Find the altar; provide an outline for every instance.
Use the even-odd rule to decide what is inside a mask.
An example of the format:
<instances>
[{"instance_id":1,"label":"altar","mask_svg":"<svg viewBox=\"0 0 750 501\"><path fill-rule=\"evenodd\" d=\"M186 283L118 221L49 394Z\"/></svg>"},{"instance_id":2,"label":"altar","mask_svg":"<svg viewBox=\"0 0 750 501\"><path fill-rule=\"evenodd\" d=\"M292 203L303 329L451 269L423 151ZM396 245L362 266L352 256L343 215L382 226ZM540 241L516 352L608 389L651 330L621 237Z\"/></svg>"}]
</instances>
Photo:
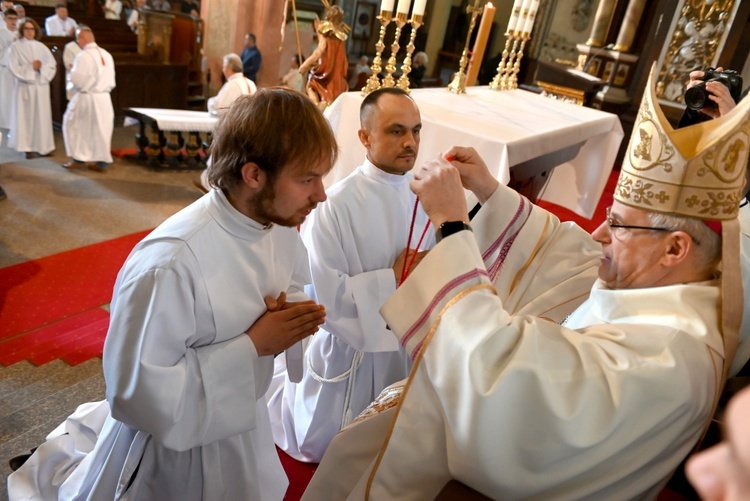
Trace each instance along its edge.
<instances>
[{"instance_id":1,"label":"altar","mask_svg":"<svg viewBox=\"0 0 750 501\"><path fill-rule=\"evenodd\" d=\"M423 124L417 166L454 146L473 146L486 162L491 171L500 181L513 187L533 200L541 199L569 209L586 218L591 218L613 167L624 133L618 117L609 113L561 102L523 90L495 91L485 87L468 87L466 94L456 95L443 88L413 89L410 94L420 109ZM339 147L338 162L324 180L326 187L345 177L363 162L366 152L356 136L359 125L359 107L363 99L361 92L349 92L341 95L325 112L335 134Z\"/></svg>"}]
</instances>

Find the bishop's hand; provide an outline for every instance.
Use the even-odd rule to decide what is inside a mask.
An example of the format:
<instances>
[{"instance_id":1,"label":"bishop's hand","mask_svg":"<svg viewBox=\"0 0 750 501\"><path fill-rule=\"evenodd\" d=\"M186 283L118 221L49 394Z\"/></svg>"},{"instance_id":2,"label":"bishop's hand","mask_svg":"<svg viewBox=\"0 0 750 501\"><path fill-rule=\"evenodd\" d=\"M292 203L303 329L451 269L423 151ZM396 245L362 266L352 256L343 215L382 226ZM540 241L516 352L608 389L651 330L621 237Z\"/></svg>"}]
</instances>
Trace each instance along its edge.
<instances>
[{"instance_id":1,"label":"bishop's hand","mask_svg":"<svg viewBox=\"0 0 750 501\"><path fill-rule=\"evenodd\" d=\"M441 224L447 221L462 221L469 223L468 213L466 205L465 194L459 169L441 157L423 164L415 173L414 179L411 183L411 189L419 198L423 208L430 218L434 228L439 228Z\"/></svg>"},{"instance_id":2,"label":"bishop's hand","mask_svg":"<svg viewBox=\"0 0 750 501\"><path fill-rule=\"evenodd\" d=\"M499 185L498 181L490 172L485 163L474 148L458 147L453 147L445 154L445 158L454 166L458 169L463 186L474 193L481 204L485 203L495 191Z\"/></svg>"},{"instance_id":3,"label":"bishop's hand","mask_svg":"<svg viewBox=\"0 0 750 501\"><path fill-rule=\"evenodd\" d=\"M246 332L254 344L259 356L273 355L283 351L297 342L315 333L321 324L325 323L325 307L312 301L292 302L286 302L286 295L283 291L278 298L269 297L265 299L267 310Z\"/></svg>"}]
</instances>

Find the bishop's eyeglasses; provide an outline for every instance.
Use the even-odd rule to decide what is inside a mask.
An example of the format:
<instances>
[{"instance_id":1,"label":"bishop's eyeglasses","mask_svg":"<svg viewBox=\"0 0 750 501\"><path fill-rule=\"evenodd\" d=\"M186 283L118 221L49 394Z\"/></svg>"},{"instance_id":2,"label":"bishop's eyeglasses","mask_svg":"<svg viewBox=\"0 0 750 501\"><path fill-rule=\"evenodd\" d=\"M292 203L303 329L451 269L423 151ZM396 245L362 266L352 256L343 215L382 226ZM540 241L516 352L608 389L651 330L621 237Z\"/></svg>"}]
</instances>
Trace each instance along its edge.
<instances>
[{"instance_id":1,"label":"bishop's eyeglasses","mask_svg":"<svg viewBox=\"0 0 750 501\"><path fill-rule=\"evenodd\" d=\"M612 235L619 240L627 239L628 232L627 230L637 229L642 230L669 232L676 231L670 228L656 227L633 225L629 225L621 224L614 220L611 215L611 206L606 208L606 221Z\"/></svg>"}]
</instances>

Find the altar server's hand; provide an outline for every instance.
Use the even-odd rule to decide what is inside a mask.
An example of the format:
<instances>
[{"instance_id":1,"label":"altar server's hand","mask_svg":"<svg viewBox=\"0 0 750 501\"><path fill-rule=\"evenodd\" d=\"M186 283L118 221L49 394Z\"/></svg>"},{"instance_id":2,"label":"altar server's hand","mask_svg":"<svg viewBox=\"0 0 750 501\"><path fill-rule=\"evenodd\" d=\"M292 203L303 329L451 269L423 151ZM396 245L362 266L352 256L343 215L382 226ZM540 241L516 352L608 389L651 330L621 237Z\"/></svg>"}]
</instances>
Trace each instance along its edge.
<instances>
[{"instance_id":1,"label":"altar server's hand","mask_svg":"<svg viewBox=\"0 0 750 501\"><path fill-rule=\"evenodd\" d=\"M485 163L474 148L458 147L453 147L443 156L457 168L461 176L461 181L464 187L474 193L477 197L480 203L484 204L496 190L499 184L497 180L490 172Z\"/></svg>"},{"instance_id":2,"label":"altar server's hand","mask_svg":"<svg viewBox=\"0 0 750 501\"><path fill-rule=\"evenodd\" d=\"M315 333L325 320L325 307L312 301L294 302L286 302L286 296L283 292L277 299L270 297L266 299L266 305L270 304L276 308L267 310L246 332L254 344L259 356L273 355L283 351L297 342Z\"/></svg>"},{"instance_id":3,"label":"altar server's hand","mask_svg":"<svg viewBox=\"0 0 750 501\"><path fill-rule=\"evenodd\" d=\"M35 60L32 62L32 66L35 71L39 71L41 69L42 63L40 60Z\"/></svg>"},{"instance_id":4,"label":"altar server's hand","mask_svg":"<svg viewBox=\"0 0 750 501\"><path fill-rule=\"evenodd\" d=\"M414 178L410 185L413 192L419 196L420 202L431 221L434 228L439 228L441 224L447 221L463 221L469 224L468 212L466 206L465 194L458 169L442 157L423 164L415 173Z\"/></svg>"},{"instance_id":5,"label":"altar server's hand","mask_svg":"<svg viewBox=\"0 0 750 501\"><path fill-rule=\"evenodd\" d=\"M396 259L392 267L397 285L402 280L402 274L405 280L408 276L427 254L430 251L423 251L419 252L415 249L404 249ZM409 267L405 275L403 270L405 266L409 266ZM408 252L408 263L407 260L407 250Z\"/></svg>"}]
</instances>

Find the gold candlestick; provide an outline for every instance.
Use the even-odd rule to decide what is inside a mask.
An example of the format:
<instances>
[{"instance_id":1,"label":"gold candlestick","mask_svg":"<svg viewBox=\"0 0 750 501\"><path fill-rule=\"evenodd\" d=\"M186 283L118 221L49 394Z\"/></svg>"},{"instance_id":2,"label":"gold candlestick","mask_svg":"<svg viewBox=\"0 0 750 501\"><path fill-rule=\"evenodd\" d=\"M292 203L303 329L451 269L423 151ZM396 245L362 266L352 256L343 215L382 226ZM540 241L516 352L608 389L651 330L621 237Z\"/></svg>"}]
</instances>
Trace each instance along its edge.
<instances>
[{"instance_id":1,"label":"gold candlestick","mask_svg":"<svg viewBox=\"0 0 750 501\"><path fill-rule=\"evenodd\" d=\"M474 0L474 4L466 7L467 14L471 14L470 26L468 31L464 49L459 64L459 70L450 84L448 85L447 90L460 94L466 93L465 82L466 84L466 77L465 70L468 60L468 51L471 35L476 23L476 19L482 10L479 6L479 0Z\"/></svg>"},{"instance_id":2,"label":"gold candlestick","mask_svg":"<svg viewBox=\"0 0 750 501\"><path fill-rule=\"evenodd\" d=\"M523 33L521 36L521 43L519 48L513 65L506 84L504 90L511 90L517 88L517 75L520 69L520 61L523 56L523 52L525 45L530 38L530 34Z\"/></svg>"},{"instance_id":3,"label":"gold candlestick","mask_svg":"<svg viewBox=\"0 0 750 501\"><path fill-rule=\"evenodd\" d=\"M382 69L381 65L382 61L382 53L385 47L384 42L387 26L392 20L392 11L383 10L377 18L381 24L379 39L376 45L376 54L371 67L372 74L368 79L366 85L362 90L362 94L366 95L380 88L381 86L378 76Z\"/></svg>"},{"instance_id":4,"label":"gold candlestick","mask_svg":"<svg viewBox=\"0 0 750 501\"><path fill-rule=\"evenodd\" d=\"M397 12L395 21L396 27L394 38L394 41L391 46L391 51L386 68L386 76L383 78L382 87L395 87L395 81L392 75L396 70L397 61L396 57L400 47L399 41L401 30L407 21L407 13Z\"/></svg>"},{"instance_id":5,"label":"gold candlestick","mask_svg":"<svg viewBox=\"0 0 750 501\"><path fill-rule=\"evenodd\" d=\"M512 31L509 31L505 33L506 39L506 43L502 55L501 60L497 68L497 73L489 85L491 89L495 90L499 90L500 86L501 75L505 73L505 66L508 59L509 54L509 50L511 39L514 39Z\"/></svg>"},{"instance_id":6,"label":"gold candlestick","mask_svg":"<svg viewBox=\"0 0 750 501\"><path fill-rule=\"evenodd\" d=\"M416 36L416 32L423 23L423 15L413 14L410 23L412 28L409 42L407 46L407 53L401 68L402 74L397 83L397 86L407 92L409 92L409 87L410 83L408 77L411 70L412 54L415 49L414 41Z\"/></svg>"}]
</instances>

